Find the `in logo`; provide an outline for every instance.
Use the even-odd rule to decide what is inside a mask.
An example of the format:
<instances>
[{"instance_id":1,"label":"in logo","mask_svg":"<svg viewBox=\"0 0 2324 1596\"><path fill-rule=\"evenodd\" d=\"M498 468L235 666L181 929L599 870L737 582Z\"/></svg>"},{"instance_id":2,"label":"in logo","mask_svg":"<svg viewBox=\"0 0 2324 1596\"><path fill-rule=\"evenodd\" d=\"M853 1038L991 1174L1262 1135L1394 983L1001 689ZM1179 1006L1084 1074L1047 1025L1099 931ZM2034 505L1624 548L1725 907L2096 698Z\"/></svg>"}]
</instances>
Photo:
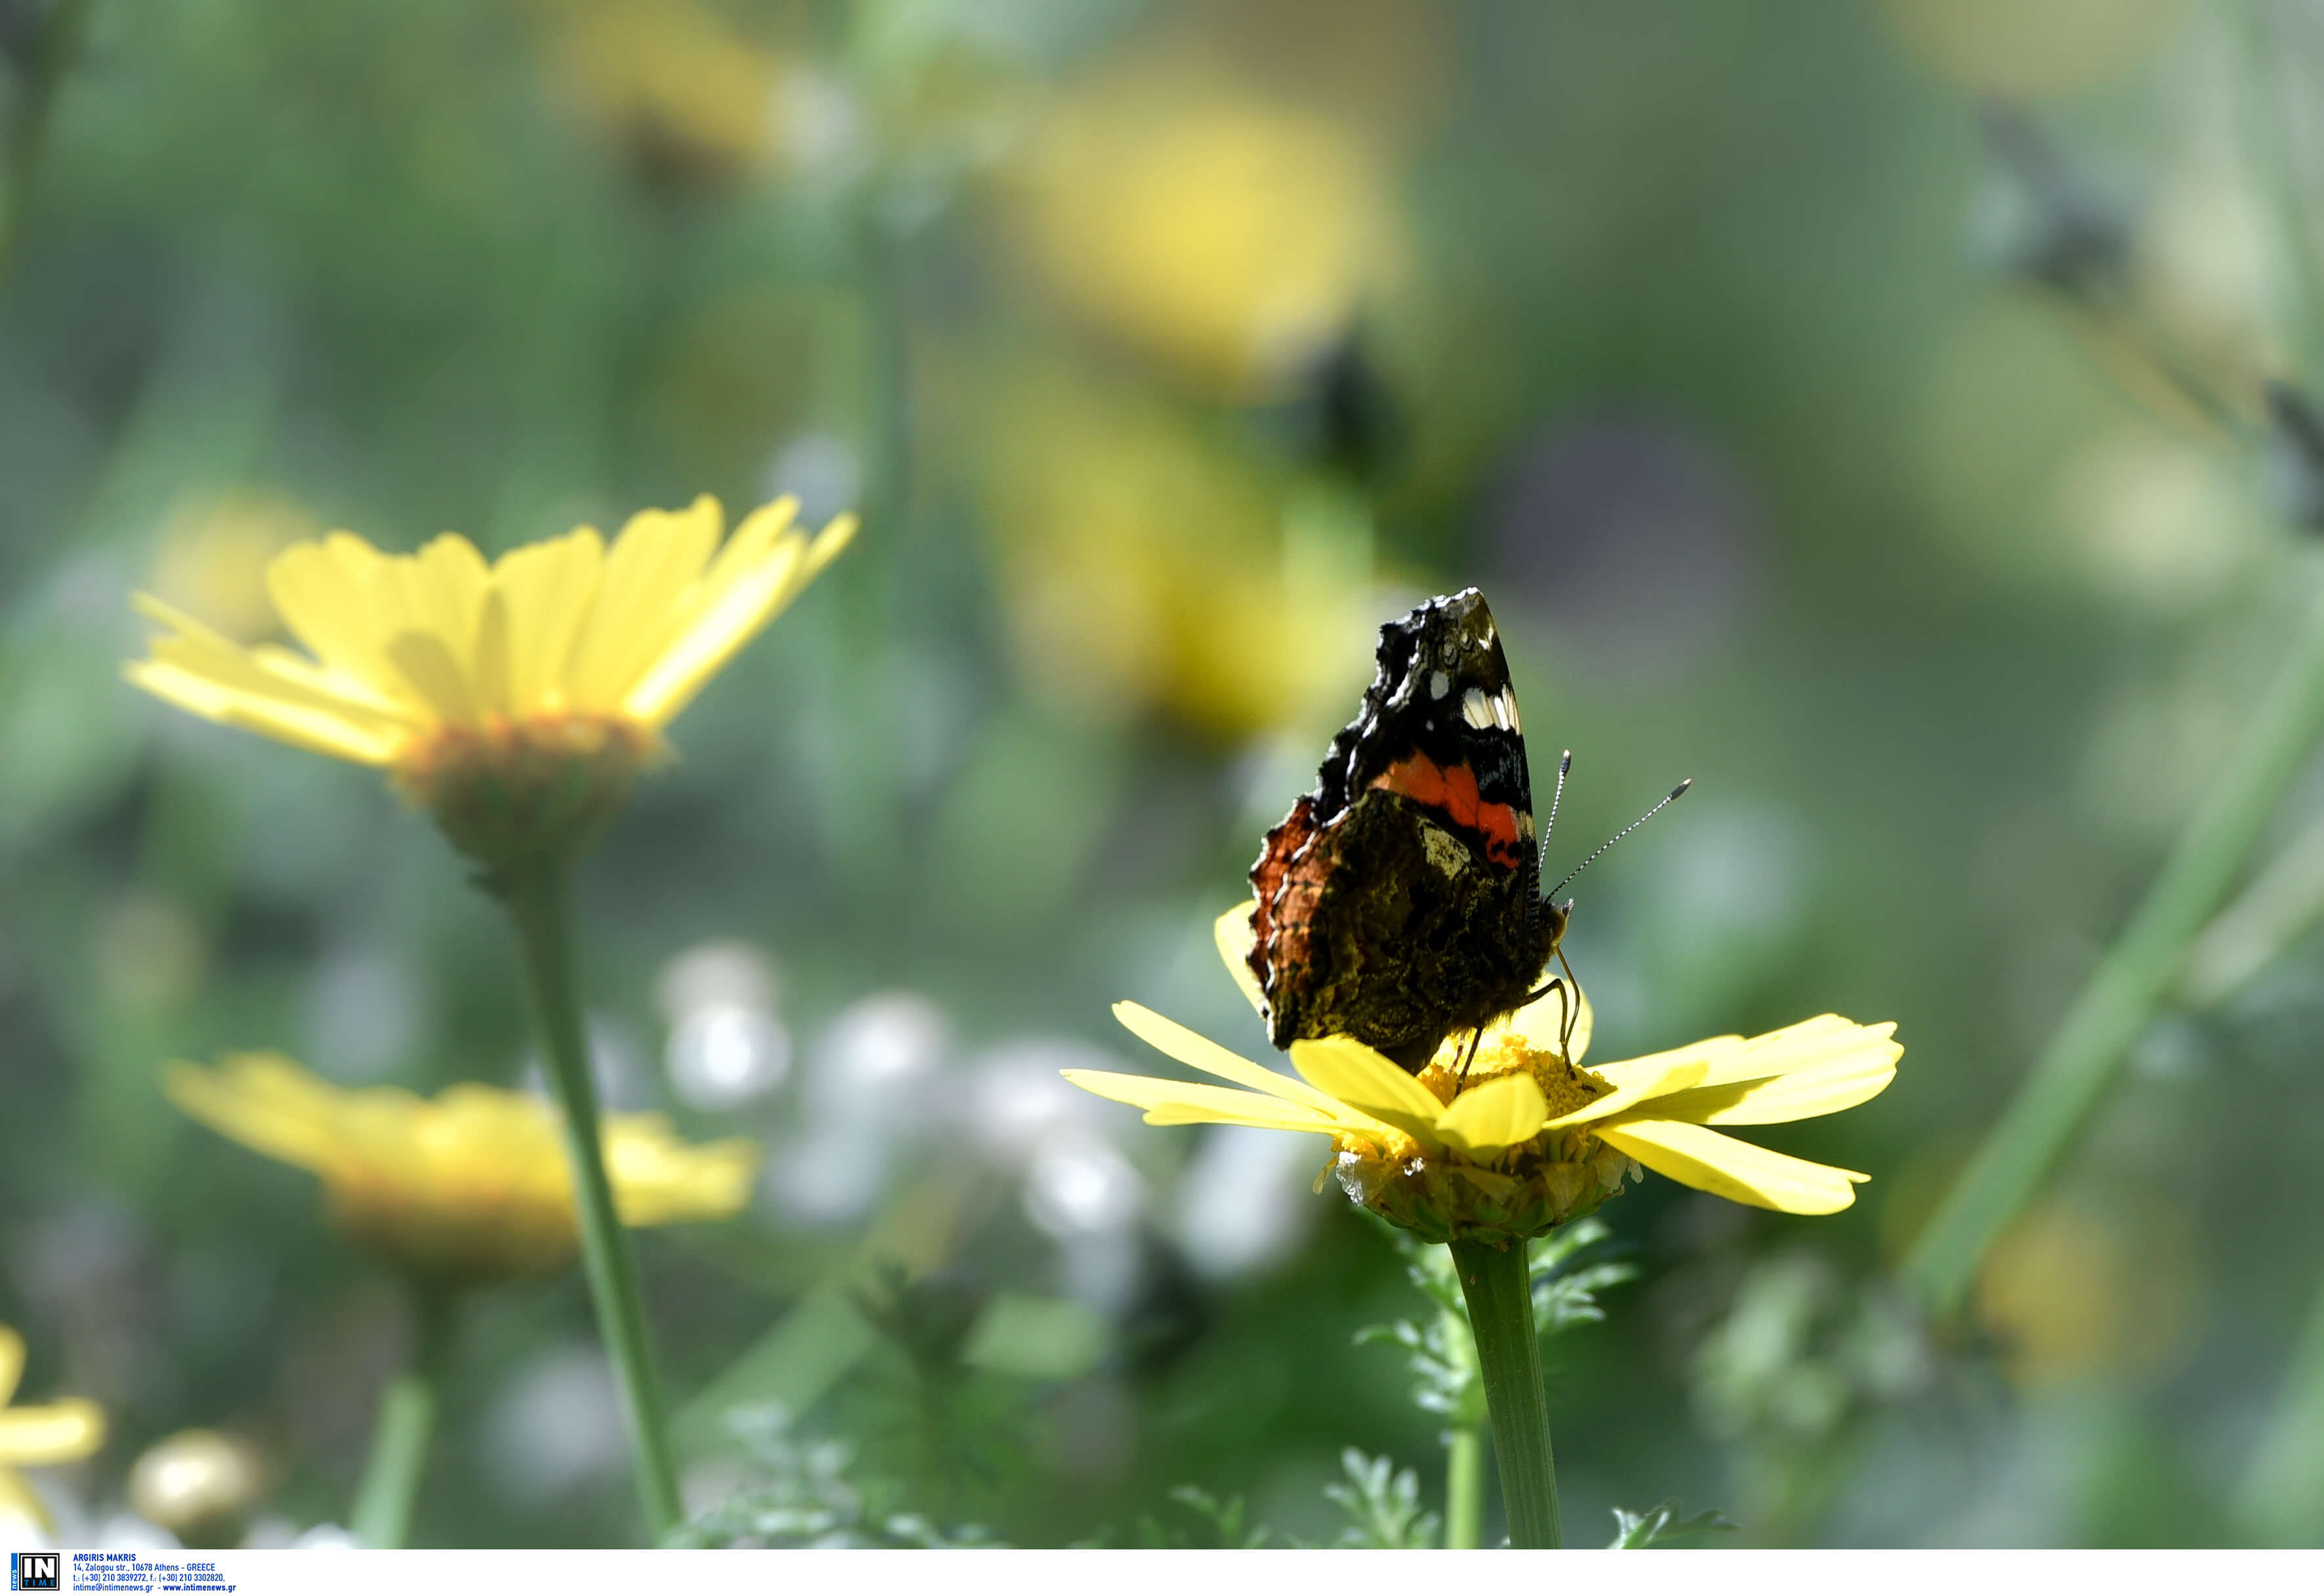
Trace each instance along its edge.
<instances>
[{"instance_id":1,"label":"in logo","mask_svg":"<svg viewBox=\"0 0 2324 1596\"><path fill-rule=\"evenodd\" d=\"M60 1591L60 1553L51 1551L11 1554L11 1591Z\"/></svg>"}]
</instances>

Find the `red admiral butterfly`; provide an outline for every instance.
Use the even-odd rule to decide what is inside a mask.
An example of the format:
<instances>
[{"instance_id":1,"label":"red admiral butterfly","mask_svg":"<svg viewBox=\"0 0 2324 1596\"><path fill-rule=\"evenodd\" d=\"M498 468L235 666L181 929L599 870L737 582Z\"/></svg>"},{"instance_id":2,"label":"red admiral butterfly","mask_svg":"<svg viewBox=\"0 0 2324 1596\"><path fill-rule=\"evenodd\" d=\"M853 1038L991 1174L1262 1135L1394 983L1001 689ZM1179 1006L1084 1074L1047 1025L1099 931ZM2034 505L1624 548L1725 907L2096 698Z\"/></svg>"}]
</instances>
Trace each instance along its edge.
<instances>
[{"instance_id":1,"label":"red admiral butterfly","mask_svg":"<svg viewBox=\"0 0 2324 1596\"><path fill-rule=\"evenodd\" d=\"M1251 967L1265 997L1273 1046L1331 1035L1353 1036L1417 1075L1450 1035L1478 1029L1530 1001L1566 927L1569 908L1544 899L1527 761L1505 658L1483 596L1474 588L1428 602L1381 628L1377 673L1354 720L1332 741L1315 786L1268 835L1250 875L1256 897Z\"/></svg>"}]
</instances>

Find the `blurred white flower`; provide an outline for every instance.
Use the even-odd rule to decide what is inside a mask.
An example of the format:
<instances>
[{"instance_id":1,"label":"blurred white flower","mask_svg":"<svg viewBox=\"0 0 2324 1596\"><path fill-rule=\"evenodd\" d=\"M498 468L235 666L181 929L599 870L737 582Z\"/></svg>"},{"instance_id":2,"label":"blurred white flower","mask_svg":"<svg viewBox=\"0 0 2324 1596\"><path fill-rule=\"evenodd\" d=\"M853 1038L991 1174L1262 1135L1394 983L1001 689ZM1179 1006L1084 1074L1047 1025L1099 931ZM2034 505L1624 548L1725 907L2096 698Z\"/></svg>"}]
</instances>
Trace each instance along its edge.
<instances>
[{"instance_id":1,"label":"blurred white flower","mask_svg":"<svg viewBox=\"0 0 2324 1596\"><path fill-rule=\"evenodd\" d=\"M668 961L657 978L655 996L666 1019L674 1026L699 1009L733 1006L773 1011L779 995L779 982L771 958L761 948L742 941L710 941L689 947Z\"/></svg>"},{"instance_id":2,"label":"blurred white flower","mask_svg":"<svg viewBox=\"0 0 2324 1596\"><path fill-rule=\"evenodd\" d=\"M626 1468L626 1431L612 1372L597 1348L577 1343L551 1348L534 1357L487 1412L481 1443L487 1462L486 1475L510 1501L529 1506L543 1505L587 1484L618 1476Z\"/></svg>"},{"instance_id":3,"label":"blurred white flower","mask_svg":"<svg viewBox=\"0 0 2324 1596\"><path fill-rule=\"evenodd\" d=\"M97 1547L115 1550L168 1551L180 1549L180 1542L170 1531L129 1513L115 1513L105 1519L93 1538Z\"/></svg>"},{"instance_id":4,"label":"blurred white flower","mask_svg":"<svg viewBox=\"0 0 2324 1596\"><path fill-rule=\"evenodd\" d=\"M923 1125L938 1105L928 1092L929 1083L941 1072L951 1047L951 1029L942 1010L931 1001L915 992L897 991L868 995L835 1016L816 1046L806 1090L810 1116L825 1123L873 1123L893 1137Z\"/></svg>"},{"instance_id":5,"label":"blurred white flower","mask_svg":"<svg viewBox=\"0 0 2324 1596\"><path fill-rule=\"evenodd\" d=\"M1035 1037L1012 1040L983 1051L972 1065L966 1103L968 1130L983 1152L997 1161L1014 1166L1028 1162L1047 1139L1063 1130L1095 1129L1104 1112L1092 1097L1063 1078L1059 1072L1066 1068L1120 1069L1122 1061L1104 1049L1072 1038Z\"/></svg>"},{"instance_id":6,"label":"blurred white flower","mask_svg":"<svg viewBox=\"0 0 2324 1596\"><path fill-rule=\"evenodd\" d=\"M687 1105L707 1112L731 1110L776 1091L790 1073L792 1037L775 1009L779 986L772 959L761 949L742 941L702 943L670 960L657 982L657 999L670 1027L663 1060L673 1091Z\"/></svg>"},{"instance_id":7,"label":"blurred white flower","mask_svg":"<svg viewBox=\"0 0 2324 1596\"><path fill-rule=\"evenodd\" d=\"M776 1090L789 1073L792 1044L788 1029L770 1013L740 1005L720 1005L694 1010L672 1027L664 1058L673 1090L687 1106L708 1112L733 1109Z\"/></svg>"},{"instance_id":8,"label":"blurred white flower","mask_svg":"<svg viewBox=\"0 0 2324 1596\"><path fill-rule=\"evenodd\" d=\"M833 433L812 431L795 435L781 446L768 466L763 482L779 485L774 493L796 495L801 505L800 514L811 520L827 520L856 504L861 495L861 465L855 450L847 440Z\"/></svg>"},{"instance_id":9,"label":"blurred white flower","mask_svg":"<svg viewBox=\"0 0 2324 1596\"><path fill-rule=\"evenodd\" d=\"M1290 1136L1255 1127L1220 1125L1208 1129L1176 1188L1171 1231L1194 1268L1208 1278L1226 1278L1263 1268L1292 1252L1317 1208L1311 1195L1314 1176L1331 1155L1326 1141Z\"/></svg>"},{"instance_id":10,"label":"blurred white flower","mask_svg":"<svg viewBox=\"0 0 2324 1596\"><path fill-rule=\"evenodd\" d=\"M355 1549L363 1545L346 1527L329 1520L303 1527L294 1519L277 1514L261 1516L254 1524L242 1544L247 1549Z\"/></svg>"},{"instance_id":11,"label":"blurred white flower","mask_svg":"<svg viewBox=\"0 0 2324 1596\"><path fill-rule=\"evenodd\" d=\"M1094 1132L1069 1132L1050 1136L1036 1150L1027 1173L1024 1193L1025 1212L1035 1225L1059 1241L1086 1236L1121 1237L1134 1227L1145 1211L1147 1196L1145 1178L1107 1139Z\"/></svg>"},{"instance_id":12,"label":"blurred white flower","mask_svg":"<svg viewBox=\"0 0 2324 1596\"><path fill-rule=\"evenodd\" d=\"M350 1531L337 1523L326 1521L315 1525L298 1534L290 1543L293 1549L346 1550L356 1549L362 1545Z\"/></svg>"},{"instance_id":13,"label":"blurred white flower","mask_svg":"<svg viewBox=\"0 0 2324 1596\"><path fill-rule=\"evenodd\" d=\"M777 1210L795 1221L835 1227L868 1216L884 1193L900 1150L918 1140L947 1111L943 1075L952 1047L952 1029L941 1008L919 993L894 990L864 997L835 1016L809 1051L802 1090L805 1120L789 1144L770 1158L763 1189Z\"/></svg>"},{"instance_id":14,"label":"blurred white flower","mask_svg":"<svg viewBox=\"0 0 2324 1596\"><path fill-rule=\"evenodd\" d=\"M840 1227L867 1217L885 1189L894 1158L889 1143L873 1127L852 1123L820 1131L810 1129L768 1162L761 1188L777 1210L789 1219L819 1227Z\"/></svg>"}]
</instances>

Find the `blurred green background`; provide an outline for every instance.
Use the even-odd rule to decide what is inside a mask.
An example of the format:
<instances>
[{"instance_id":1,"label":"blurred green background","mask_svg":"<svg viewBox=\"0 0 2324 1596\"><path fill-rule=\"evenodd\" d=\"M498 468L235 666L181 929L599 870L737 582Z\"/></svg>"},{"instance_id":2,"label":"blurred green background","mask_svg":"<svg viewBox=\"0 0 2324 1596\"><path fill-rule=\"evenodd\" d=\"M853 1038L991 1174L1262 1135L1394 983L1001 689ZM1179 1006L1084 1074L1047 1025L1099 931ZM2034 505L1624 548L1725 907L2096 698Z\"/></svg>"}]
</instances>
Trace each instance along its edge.
<instances>
[{"instance_id":1,"label":"blurred green background","mask_svg":"<svg viewBox=\"0 0 2324 1596\"><path fill-rule=\"evenodd\" d=\"M1584 877L1569 949L1610 1058L1830 1011L1899 1022L1904 1072L1873 1105L1757 1139L1874 1176L1849 1213L1791 1220L1648 1180L1604 1214L1643 1277L1550 1351L1566 1523L1584 1544L1663 1497L1726 1510L1747 1543L2120 1545L2237 1542L2263 1533L2233 1508L2319 1277L2324 948L2303 936L2156 1024L2039 1204L1994 1251L1960 1323L1920 1326L1886 1275L2126 914L2268 678L2313 585L2301 469L2263 435L2260 378L2298 379L2303 346L2282 193L2304 194L2324 129L2264 110L2324 81L2316 22L2297 8L2106 0L2052 5L1034 0L355 0L323 7L93 0L0 290L0 1313L32 1341L29 1393L86 1392L114 1415L107 1451L48 1485L88 1538L119 1534L126 1468L154 1438L198 1424L248 1437L273 1471L260 1539L343 1518L377 1394L411 1333L395 1282L334 1239L310 1181L184 1121L156 1091L162 1060L277 1047L341 1083L521 1082L532 1066L512 952L452 854L375 777L167 711L121 683L143 586L249 640L270 631L259 572L283 542L344 525L392 549L458 528L490 551L713 491L735 512L780 492L866 515L864 536L673 729L678 752L585 866L580 907L594 1034L611 1099L768 1147L749 1215L638 1238L698 1507L737 1477L717 1410L770 1398L911 1486L910 1507L1023 1544L1129 1543L1191 1481L1296 1537L1329 1538L1342 1447L1388 1454L1441 1493L1443 1454L1394 1352L1353 1333L1422 1308L1388 1241L1313 1178L1322 1145L1258 1131L1158 1129L1056 1082L1060 1065L1154 1066L1106 1010L1131 997L1254 1054L1265 1044L1211 950L1210 925L1367 681L1375 627L1427 594L1481 585L1499 615L1542 772L1576 754L1550 863L1572 863L1684 775L1693 796ZM480 1296L464 1326L419 1544L619 1544L641 1533L582 1281L575 1275ZM975 1330L958 1369L871 1331L832 1287L868 1249L900 1251ZM5 0L11 126L26 136L61 0ZM2324 779L2302 780L2282 836L2324 813Z\"/></svg>"}]
</instances>

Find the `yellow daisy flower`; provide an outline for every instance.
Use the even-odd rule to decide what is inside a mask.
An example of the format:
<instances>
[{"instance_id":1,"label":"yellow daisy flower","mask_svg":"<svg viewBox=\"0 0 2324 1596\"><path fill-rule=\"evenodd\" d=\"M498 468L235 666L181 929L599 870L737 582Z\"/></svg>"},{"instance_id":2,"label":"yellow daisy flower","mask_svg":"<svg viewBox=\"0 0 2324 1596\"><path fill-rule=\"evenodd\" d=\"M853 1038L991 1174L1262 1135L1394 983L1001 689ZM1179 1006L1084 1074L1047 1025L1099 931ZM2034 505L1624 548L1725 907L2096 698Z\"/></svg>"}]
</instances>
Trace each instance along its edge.
<instances>
[{"instance_id":1,"label":"yellow daisy flower","mask_svg":"<svg viewBox=\"0 0 2324 1596\"><path fill-rule=\"evenodd\" d=\"M450 1284L474 1283L551 1268L568 1261L578 1245L572 1182L555 1110L537 1097L480 1084L456 1084L430 1101L393 1087L346 1090L323 1081L283 1056L263 1053L230 1056L216 1069L181 1063L168 1066L164 1092L180 1110L233 1140L320 1176L333 1222L356 1242L417 1274ZM678 1139L662 1115L606 1115L601 1142L620 1218L630 1227L730 1218L747 1204L760 1149L745 1138L692 1146Z\"/></svg>"},{"instance_id":2,"label":"yellow daisy flower","mask_svg":"<svg viewBox=\"0 0 2324 1596\"><path fill-rule=\"evenodd\" d=\"M855 520L841 516L811 539L793 524L797 501L786 497L747 516L721 547L722 508L706 494L687 509L637 513L610 547L594 527L516 549L490 565L466 538L446 532L412 555L389 555L346 531L288 548L267 567L267 588L285 626L313 657L275 645L243 646L150 594L137 595L134 606L167 629L125 672L134 684L190 712L334 757L387 768L405 794L432 812L457 846L491 863L519 850L567 845L611 812L641 764L660 751L660 732L728 660L788 604L849 542Z\"/></svg>"},{"instance_id":3,"label":"yellow daisy flower","mask_svg":"<svg viewBox=\"0 0 2324 1596\"><path fill-rule=\"evenodd\" d=\"M85 1398L66 1398L36 1407L8 1407L23 1373L26 1349L23 1336L12 1327L0 1324L0 1518L17 1518L48 1529L53 1527L42 1501L14 1469L78 1461L95 1453L104 1443L106 1425L101 1408Z\"/></svg>"},{"instance_id":4,"label":"yellow daisy flower","mask_svg":"<svg viewBox=\"0 0 2324 1596\"><path fill-rule=\"evenodd\" d=\"M1229 1122L1332 1136L1335 1173L1351 1198L1431 1241L1523 1239L1591 1211L1641 1166L1689 1185L1748 1204L1807 1215L1845 1209L1865 1176L1766 1150L1711 1127L1780 1122L1837 1112L1874 1097L1892 1080L1902 1048L1890 1038L1894 1024L1864 1027L1830 1014L1755 1038L1727 1036L1588 1070L1578 1066L1591 1030L1586 1000L1568 1022L1556 993L1488 1028L1464 1075L1467 1037L1453 1038L1416 1078L1364 1044L1342 1037L1293 1044L1294 1078L1251 1062L1134 1003L1117 1004L1114 1013L1130 1031L1173 1057L1241 1090L1108 1072L1069 1069L1065 1075L1087 1090L1142 1108L1151 1124ZM1237 908L1216 922L1217 941L1228 967L1256 1007L1259 995L1246 960L1252 938L1249 908Z\"/></svg>"}]
</instances>

